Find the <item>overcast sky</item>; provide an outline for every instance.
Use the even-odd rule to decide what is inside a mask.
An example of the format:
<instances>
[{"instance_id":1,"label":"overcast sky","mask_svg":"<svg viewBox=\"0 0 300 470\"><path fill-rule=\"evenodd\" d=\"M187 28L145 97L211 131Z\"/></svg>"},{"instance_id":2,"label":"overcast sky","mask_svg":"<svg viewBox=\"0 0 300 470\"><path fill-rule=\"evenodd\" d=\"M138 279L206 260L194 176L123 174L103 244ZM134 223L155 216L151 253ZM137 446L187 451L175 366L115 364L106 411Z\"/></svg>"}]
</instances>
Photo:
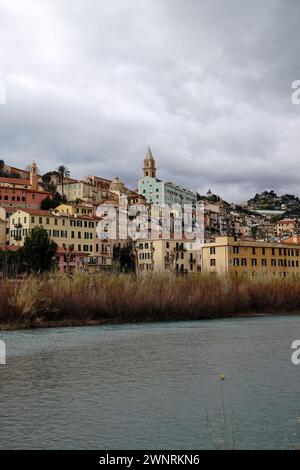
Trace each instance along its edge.
<instances>
[{"instance_id":1,"label":"overcast sky","mask_svg":"<svg viewBox=\"0 0 300 470\"><path fill-rule=\"evenodd\" d=\"M117 175L127 184L135 188L141 172L142 162L149 144L157 161L158 177L185 185L204 193L210 188L230 201L244 200L257 191L273 188L279 192L300 193L300 107L291 103L291 82L300 78L300 4L299 0L101 0L0 0L0 80L6 84L6 105L0 105L0 156L8 163L23 167L35 158L42 173L63 164L69 167L74 178L90 173L109 178Z\"/></svg>"}]
</instances>

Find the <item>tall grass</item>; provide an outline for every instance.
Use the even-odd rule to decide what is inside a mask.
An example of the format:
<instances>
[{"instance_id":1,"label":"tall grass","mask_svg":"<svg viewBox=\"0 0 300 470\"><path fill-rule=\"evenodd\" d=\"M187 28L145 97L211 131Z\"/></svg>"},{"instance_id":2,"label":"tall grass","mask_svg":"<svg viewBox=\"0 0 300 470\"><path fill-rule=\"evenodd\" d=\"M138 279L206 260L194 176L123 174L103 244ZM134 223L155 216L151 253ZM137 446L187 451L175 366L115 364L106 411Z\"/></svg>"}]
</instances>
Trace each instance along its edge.
<instances>
[{"instance_id":1,"label":"tall grass","mask_svg":"<svg viewBox=\"0 0 300 470\"><path fill-rule=\"evenodd\" d=\"M279 313L300 312L300 280L279 280L259 279L255 280L205 277L200 275L188 277L155 276L151 278L138 278L128 275L113 275L105 274L92 277L79 275L72 278L66 277L34 276L21 280L0 279L0 325L9 324L23 326L33 326L58 323L73 324L83 324L91 322L122 322L209 319L245 315L256 313Z\"/></svg>"}]
</instances>

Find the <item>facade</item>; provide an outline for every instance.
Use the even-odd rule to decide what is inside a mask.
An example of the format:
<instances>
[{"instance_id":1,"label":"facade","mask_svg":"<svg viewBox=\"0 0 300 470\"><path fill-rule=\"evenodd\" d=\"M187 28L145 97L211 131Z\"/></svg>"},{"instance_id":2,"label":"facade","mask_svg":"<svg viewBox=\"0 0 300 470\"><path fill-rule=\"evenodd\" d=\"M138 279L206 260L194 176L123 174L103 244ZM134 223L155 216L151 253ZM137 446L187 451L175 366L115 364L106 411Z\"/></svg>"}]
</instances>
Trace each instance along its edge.
<instances>
[{"instance_id":1,"label":"facade","mask_svg":"<svg viewBox=\"0 0 300 470\"><path fill-rule=\"evenodd\" d=\"M283 219L285 220L281 220L276 223L275 231L277 236L279 236L285 234L291 234L295 233L298 229L298 225L296 220L294 219Z\"/></svg>"},{"instance_id":2,"label":"facade","mask_svg":"<svg viewBox=\"0 0 300 470\"><path fill-rule=\"evenodd\" d=\"M146 274L157 273L194 274L201 271L201 249L195 241L189 241L181 239L158 239L154 240L140 240L136 242L137 252L137 272L141 274Z\"/></svg>"},{"instance_id":3,"label":"facade","mask_svg":"<svg viewBox=\"0 0 300 470\"><path fill-rule=\"evenodd\" d=\"M111 264L111 254L109 248L109 243L98 239L96 233L98 218L94 216L91 217L82 215L69 215L61 213L29 209L20 209L11 215L10 219L9 240L10 245L23 246L26 237L34 227L43 227L47 232L51 240L57 243L59 249L64 249L68 254L68 251L77 252L82 255L83 259L85 265L104 266Z\"/></svg>"},{"instance_id":4,"label":"facade","mask_svg":"<svg viewBox=\"0 0 300 470\"><path fill-rule=\"evenodd\" d=\"M147 202L151 204L173 206L171 205L178 204L182 206L187 205L192 205L195 209L197 200L197 193L174 184L171 182L165 182L156 178L156 165L150 147L144 160L143 173L144 177L138 180L138 192L146 198Z\"/></svg>"},{"instance_id":5,"label":"facade","mask_svg":"<svg viewBox=\"0 0 300 470\"><path fill-rule=\"evenodd\" d=\"M48 198L52 199L51 193L45 192L42 186L39 185L39 179L35 162L32 162L29 175L29 179L10 178L2 177L0 179L0 206L4 205L9 207L38 209L44 199Z\"/></svg>"},{"instance_id":6,"label":"facade","mask_svg":"<svg viewBox=\"0 0 300 470\"><path fill-rule=\"evenodd\" d=\"M6 231L5 242L6 245L9 245L10 238L9 231L10 224L10 220L9 220L11 216L17 209L15 208L3 206L0 206L0 219L1 219L6 222L5 223L6 228L5 231Z\"/></svg>"},{"instance_id":7,"label":"facade","mask_svg":"<svg viewBox=\"0 0 300 470\"><path fill-rule=\"evenodd\" d=\"M9 187L7 186L2 186L0 181L0 205L3 205L18 208L29 208L36 209L40 208L42 201L47 198L52 199L52 194L44 191L38 191L30 189Z\"/></svg>"},{"instance_id":8,"label":"facade","mask_svg":"<svg viewBox=\"0 0 300 470\"><path fill-rule=\"evenodd\" d=\"M99 188L106 191L109 191L110 187L112 181L104 178L99 177L92 175L88 175L84 177L83 176L83 181Z\"/></svg>"},{"instance_id":9,"label":"facade","mask_svg":"<svg viewBox=\"0 0 300 470\"><path fill-rule=\"evenodd\" d=\"M107 198L107 191L100 188L94 185L89 182L81 181L77 181L75 182L66 182L62 185L61 183L57 185L57 190L61 195L63 194L68 202L74 202L78 200L89 203L94 203L92 202L100 203Z\"/></svg>"},{"instance_id":10,"label":"facade","mask_svg":"<svg viewBox=\"0 0 300 470\"><path fill-rule=\"evenodd\" d=\"M54 212L57 212L61 214L72 215L72 216L77 215L89 216L93 216L95 211L95 206L91 205L73 204L62 204L57 207L56 208Z\"/></svg>"},{"instance_id":11,"label":"facade","mask_svg":"<svg viewBox=\"0 0 300 470\"><path fill-rule=\"evenodd\" d=\"M232 237L217 237L214 243L207 243L202 246L202 269L203 273L210 273L218 275L237 275L254 277L257 276L271 276L284 277L300 275L300 245L292 244L288 246L283 244L253 241L239 241Z\"/></svg>"}]
</instances>

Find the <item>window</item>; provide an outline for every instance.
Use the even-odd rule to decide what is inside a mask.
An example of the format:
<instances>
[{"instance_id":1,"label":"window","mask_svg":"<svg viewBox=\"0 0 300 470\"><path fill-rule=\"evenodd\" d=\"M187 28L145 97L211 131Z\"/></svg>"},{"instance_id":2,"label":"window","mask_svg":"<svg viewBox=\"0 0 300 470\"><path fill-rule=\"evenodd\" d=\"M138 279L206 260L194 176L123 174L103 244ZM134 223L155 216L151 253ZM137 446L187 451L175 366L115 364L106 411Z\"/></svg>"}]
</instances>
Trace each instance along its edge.
<instances>
[{"instance_id":1,"label":"window","mask_svg":"<svg viewBox=\"0 0 300 470\"><path fill-rule=\"evenodd\" d=\"M255 267L257 266L257 259L252 259L252 266Z\"/></svg>"},{"instance_id":2,"label":"window","mask_svg":"<svg viewBox=\"0 0 300 470\"><path fill-rule=\"evenodd\" d=\"M212 267L216 266L216 259L211 259L210 262L210 266Z\"/></svg>"},{"instance_id":3,"label":"window","mask_svg":"<svg viewBox=\"0 0 300 470\"><path fill-rule=\"evenodd\" d=\"M216 247L211 247L210 250L210 255L214 255L216 251L215 248Z\"/></svg>"},{"instance_id":4,"label":"window","mask_svg":"<svg viewBox=\"0 0 300 470\"><path fill-rule=\"evenodd\" d=\"M266 267L267 265L267 260L266 259L262 259L262 266Z\"/></svg>"}]
</instances>

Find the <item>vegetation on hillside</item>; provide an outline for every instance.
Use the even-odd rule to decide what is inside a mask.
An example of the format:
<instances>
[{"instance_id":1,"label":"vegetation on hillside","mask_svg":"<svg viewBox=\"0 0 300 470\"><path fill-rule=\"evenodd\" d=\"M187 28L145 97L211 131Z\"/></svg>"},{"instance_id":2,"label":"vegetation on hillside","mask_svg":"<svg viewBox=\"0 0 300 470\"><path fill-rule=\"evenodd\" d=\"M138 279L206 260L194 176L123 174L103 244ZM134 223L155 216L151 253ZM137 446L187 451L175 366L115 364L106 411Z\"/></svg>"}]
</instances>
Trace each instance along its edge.
<instances>
[{"instance_id":1,"label":"vegetation on hillside","mask_svg":"<svg viewBox=\"0 0 300 470\"><path fill-rule=\"evenodd\" d=\"M248 205L251 209L260 210L283 210L289 213L296 212L300 213L300 199L294 195L286 194L279 197L275 191L271 190L272 191L265 191L259 194L258 193L252 198L248 200Z\"/></svg>"}]
</instances>

